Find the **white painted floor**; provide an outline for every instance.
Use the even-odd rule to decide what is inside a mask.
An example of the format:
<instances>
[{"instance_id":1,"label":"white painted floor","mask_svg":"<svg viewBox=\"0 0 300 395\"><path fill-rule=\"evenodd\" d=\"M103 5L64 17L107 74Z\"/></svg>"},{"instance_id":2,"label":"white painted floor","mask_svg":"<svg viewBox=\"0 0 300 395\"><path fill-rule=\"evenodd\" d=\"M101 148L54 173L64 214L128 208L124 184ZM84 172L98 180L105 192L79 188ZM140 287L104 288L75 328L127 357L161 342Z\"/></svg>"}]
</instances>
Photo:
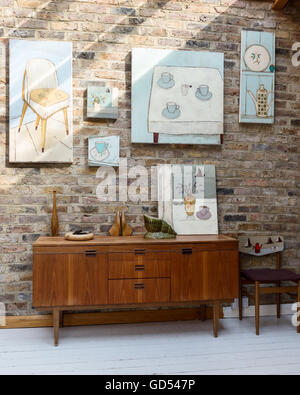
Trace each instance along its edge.
<instances>
[{"instance_id":1,"label":"white painted floor","mask_svg":"<svg viewBox=\"0 0 300 395\"><path fill-rule=\"evenodd\" d=\"M247 318L241 322L236 319L221 319L220 336L216 339L212 337L212 321L203 322L199 321L135 324L65 328L61 329L60 347L53 348L52 328L0 330L0 374L27 374L31 375L70 374L123 374L127 375L144 374L227 374L300 374L300 337L291 323L291 317L285 316L278 320L274 317L265 317L261 319L261 335L257 337L254 330L254 319Z\"/></svg>"}]
</instances>

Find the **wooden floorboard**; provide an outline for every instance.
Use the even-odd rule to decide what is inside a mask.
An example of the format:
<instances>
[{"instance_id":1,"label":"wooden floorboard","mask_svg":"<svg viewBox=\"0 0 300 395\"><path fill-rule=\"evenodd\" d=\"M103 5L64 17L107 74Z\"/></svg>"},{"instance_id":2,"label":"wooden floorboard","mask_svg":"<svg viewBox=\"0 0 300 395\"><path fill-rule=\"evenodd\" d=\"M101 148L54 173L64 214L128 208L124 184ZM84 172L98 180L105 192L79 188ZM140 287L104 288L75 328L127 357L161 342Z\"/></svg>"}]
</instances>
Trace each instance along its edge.
<instances>
[{"instance_id":1,"label":"wooden floorboard","mask_svg":"<svg viewBox=\"0 0 300 395\"><path fill-rule=\"evenodd\" d=\"M254 319L245 319L241 322L236 319L225 319L220 321L220 336L216 339L212 337L212 321L191 321L79 327L69 327L61 329L60 347L53 348L52 328L22 329L5 329L0 332L0 374L25 374L29 375L50 374L83 374L193 374L300 374L300 337L291 323L291 317L285 316L279 320L273 317L265 317L261 319L261 334L258 338L255 334Z\"/></svg>"}]
</instances>

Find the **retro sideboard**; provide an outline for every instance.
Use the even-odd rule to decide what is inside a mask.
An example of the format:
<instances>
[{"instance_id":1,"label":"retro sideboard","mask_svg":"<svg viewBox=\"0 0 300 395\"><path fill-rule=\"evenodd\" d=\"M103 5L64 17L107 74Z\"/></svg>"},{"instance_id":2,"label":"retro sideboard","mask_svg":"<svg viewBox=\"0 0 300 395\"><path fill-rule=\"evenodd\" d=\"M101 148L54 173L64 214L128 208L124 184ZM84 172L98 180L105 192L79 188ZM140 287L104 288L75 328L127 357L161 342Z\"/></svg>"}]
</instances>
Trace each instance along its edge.
<instances>
[{"instance_id":1,"label":"retro sideboard","mask_svg":"<svg viewBox=\"0 0 300 395\"><path fill-rule=\"evenodd\" d=\"M238 240L222 235L216 236L179 236L175 239L163 240L145 240L142 236L122 237L111 237L99 236L90 241L81 242L67 241L60 237L41 237L33 245L33 306L42 311L52 311L54 319L54 342L57 346L63 311L94 310L109 307L119 309L126 307L181 306L192 306L196 304L212 304L214 312L214 337L218 336L219 307L221 302L231 301L239 295L239 273Z\"/></svg>"}]
</instances>

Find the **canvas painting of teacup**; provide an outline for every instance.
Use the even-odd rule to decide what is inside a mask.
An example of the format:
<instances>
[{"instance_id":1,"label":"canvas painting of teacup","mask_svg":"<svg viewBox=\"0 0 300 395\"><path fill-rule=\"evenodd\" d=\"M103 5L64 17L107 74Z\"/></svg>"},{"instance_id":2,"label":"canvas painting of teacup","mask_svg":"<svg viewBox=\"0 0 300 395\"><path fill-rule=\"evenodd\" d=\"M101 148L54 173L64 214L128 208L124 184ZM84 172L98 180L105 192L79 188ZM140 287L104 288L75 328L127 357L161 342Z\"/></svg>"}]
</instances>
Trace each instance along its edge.
<instances>
[{"instance_id":1,"label":"canvas painting of teacup","mask_svg":"<svg viewBox=\"0 0 300 395\"><path fill-rule=\"evenodd\" d=\"M143 48L132 48L132 94L131 143L168 144L221 144L224 131L224 54L219 52L203 51L153 49Z\"/></svg>"},{"instance_id":2,"label":"canvas painting of teacup","mask_svg":"<svg viewBox=\"0 0 300 395\"><path fill-rule=\"evenodd\" d=\"M170 119L174 119L178 118L181 114L180 110L180 106L177 103L173 102L168 102L162 112L162 115L166 118Z\"/></svg>"},{"instance_id":3,"label":"canvas painting of teacup","mask_svg":"<svg viewBox=\"0 0 300 395\"><path fill-rule=\"evenodd\" d=\"M170 73L166 72L163 72L161 76L163 83L167 84L168 83L173 79L173 77Z\"/></svg>"},{"instance_id":4,"label":"canvas painting of teacup","mask_svg":"<svg viewBox=\"0 0 300 395\"><path fill-rule=\"evenodd\" d=\"M120 140L119 136L111 136L107 137L89 137L89 165L92 166L109 165L114 166L118 166L119 162L119 140Z\"/></svg>"},{"instance_id":5,"label":"canvas painting of teacup","mask_svg":"<svg viewBox=\"0 0 300 395\"><path fill-rule=\"evenodd\" d=\"M174 77L170 72L165 72L161 73L161 75L159 81L158 79L158 84L161 88L166 89L170 89L175 86L175 82Z\"/></svg>"},{"instance_id":6,"label":"canvas painting of teacup","mask_svg":"<svg viewBox=\"0 0 300 395\"><path fill-rule=\"evenodd\" d=\"M96 142L95 145L98 153L100 153L100 154L108 148L108 143L107 143L100 141L101 142Z\"/></svg>"},{"instance_id":7,"label":"canvas painting of teacup","mask_svg":"<svg viewBox=\"0 0 300 395\"><path fill-rule=\"evenodd\" d=\"M200 85L196 91L196 97L201 100L206 101L211 99L213 95L211 91L210 93L210 89L208 85L204 84L202 85Z\"/></svg>"},{"instance_id":8,"label":"canvas painting of teacup","mask_svg":"<svg viewBox=\"0 0 300 395\"><path fill-rule=\"evenodd\" d=\"M206 220L210 219L212 215L210 211L209 207L205 206L201 206L203 207L200 207L198 212L196 214L197 218L201 220Z\"/></svg>"},{"instance_id":9,"label":"canvas painting of teacup","mask_svg":"<svg viewBox=\"0 0 300 395\"><path fill-rule=\"evenodd\" d=\"M95 147L90 151L92 158L96 161L100 162L104 160L109 156L108 143L106 143L102 141L99 141L95 142Z\"/></svg>"}]
</instances>

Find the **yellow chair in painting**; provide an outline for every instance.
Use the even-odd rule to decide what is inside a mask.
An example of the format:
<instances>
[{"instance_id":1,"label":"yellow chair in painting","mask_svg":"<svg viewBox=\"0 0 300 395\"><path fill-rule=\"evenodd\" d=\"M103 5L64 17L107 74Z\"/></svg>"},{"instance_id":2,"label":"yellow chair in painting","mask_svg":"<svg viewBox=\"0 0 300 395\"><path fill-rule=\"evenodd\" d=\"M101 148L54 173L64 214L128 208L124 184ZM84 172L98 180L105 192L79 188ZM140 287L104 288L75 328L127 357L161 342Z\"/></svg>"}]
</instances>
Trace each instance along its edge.
<instances>
[{"instance_id":1,"label":"yellow chair in painting","mask_svg":"<svg viewBox=\"0 0 300 395\"><path fill-rule=\"evenodd\" d=\"M22 96L24 102L23 107L20 124L18 131L20 132L28 106L37 116L36 125L36 131L41 120L42 138L42 152L45 151L46 136L47 120L59 111L64 111L65 124L67 136L69 132L68 115L67 110L70 105L70 97L68 93L62 90L58 89L59 84L58 83L57 74L55 65L47 59L41 58L37 58L29 60L25 69L23 81Z\"/></svg>"}]
</instances>

